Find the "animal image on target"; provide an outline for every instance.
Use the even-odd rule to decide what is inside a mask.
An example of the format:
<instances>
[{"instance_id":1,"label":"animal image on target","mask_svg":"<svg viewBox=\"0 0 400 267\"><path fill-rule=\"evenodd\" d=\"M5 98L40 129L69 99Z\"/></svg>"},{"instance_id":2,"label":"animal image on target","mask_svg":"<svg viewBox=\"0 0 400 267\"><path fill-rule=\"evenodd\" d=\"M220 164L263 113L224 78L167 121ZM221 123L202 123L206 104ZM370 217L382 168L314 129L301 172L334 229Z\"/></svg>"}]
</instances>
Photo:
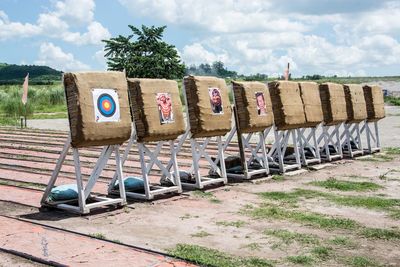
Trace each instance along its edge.
<instances>
[{"instance_id":1,"label":"animal image on target","mask_svg":"<svg viewBox=\"0 0 400 267\"><path fill-rule=\"evenodd\" d=\"M160 122L162 124L173 123L174 121L174 116L172 108L172 103L171 94L169 93L157 93L156 96L156 100L158 105Z\"/></svg>"},{"instance_id":2,"label":"animal image on target","mask_svg":"<svg viewBox=\"0 0 400 267\"><path fill-rule=\"evenodd\" d=\"M92 92L94 108L95 121L99 123L104 122L120 122L120 109L117 91L113 89L93 89Z\"/></svg>"}]
</instances>

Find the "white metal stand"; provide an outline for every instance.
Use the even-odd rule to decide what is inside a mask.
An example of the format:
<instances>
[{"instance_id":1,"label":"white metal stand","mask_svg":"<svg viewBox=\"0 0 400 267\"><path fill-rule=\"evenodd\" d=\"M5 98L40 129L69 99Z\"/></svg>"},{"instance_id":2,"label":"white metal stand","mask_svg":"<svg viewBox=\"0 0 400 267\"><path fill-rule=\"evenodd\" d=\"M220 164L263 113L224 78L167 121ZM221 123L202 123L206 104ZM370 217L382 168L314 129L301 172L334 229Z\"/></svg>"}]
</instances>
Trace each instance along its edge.
<instances>
[{"instance_id":1,"label":"white metal stand","mask_svg":"<svg viewBox=\"0 0 400 267\"><path fill-rule=\"evenodd\" d=\"M76 213L85 214L90 213L91 209L108 205L126 205L125 189L122 180L123 175L122 170L122 165L120 160L119 145L110 145L104 147L85 187L84 187L81 173L81 169L78 148L73 148L73 155L75 170L78 193L78 199L75 199L66 201L53 202L48 199L50 193L55 184L64 161L71 146L71 139L69 136L61 153L41 201L41 206L50 206ZM119 182L120 197L115 199L98 196L90 196L91 192L102 171L106 165L108 160L113 152L115 153L116 163L116 176ZM78 206L71 204L78 200ZM86 203L89 199L95 203Z\"/></svg>"},{"instance_id":2,"label":"white metal stand","mask_svg":"<svg viewBox=\"0 0 400 267\"><path fill-rule=\"evenodd\" d=\"M243 153L243 159L244 163L243 169L241 173L227 173L228 178L243 179L250 179L256 176L265 176L269 174L269 170L265 143L265 139L264 132L259 132L258 142L254 144L255 143L250 142L256 133L239 134L237 131L236 126L234 126L228 135L224 143L223 150L225 151L231 142L235 134L240 135L242 142L238 142L238 145L243 147L240 148ZM254 165L256 162L257 166Z\"/></svg>"},{"instance_id":3,"label":"white metal stand","mask_svg":"<svg viewBox=\"0 0 400 267\"><path fill-rule=\"evenodd\" d=\"M141 164L142 174L140 178L143 179L144 185L144 192L134 192L126 191L126 196L130 198L142 199L149 200L154 199L155 196L170 193L181 193L182 189L176 157L176 151L174 148L174 140L166 141L161 141L157 142L155 147L153 150L148 144L136 142L136 133L134 129L132 129L132 134L128 144L125 150L121 161L123 165L127 160L133 145L136 144L138 148L140 164ZM149 175L155 164L161 172L161 177L166 177L175 185L171 186L166 186L151 184L149 179ZM163 146L168 141L171 157L166 167L158 158ZM115 174L109 186L109 192L111 195L119 192L113 189L117 180L117 176ZM171 167L173 167L173 172L170 172Z\"/></svg>"},{"instance_id":4,"label":"white metal stand","mask_svg":"<svg viewBox=\"0 0 400 267\"><path fill-rule=\"evenodd\" d=\"M368 148L364 149L364 153L368 153L370 154L381 151L380 143L380 139L378 127L378 123L377 121L371 122L365 121L363 125L360 130L361 135L365 132L367 143L367 147Z\"/></svg>"},{"instance_id":5,"label":"white metal stand","mask_svg":"<svg viewBox=\"0 0 400 267\"><path fill-rule=\"evenodd\" d=\"M342 144L343 148L342 147L343 154L351 158L354 158L355 156L362 155L364 153L361 140L360 127L359 128L360 123L345 123L344 126L344 131L341 135Z\"/></svg>"},{"instance_id":6,"label":"white metal stand","mask_svg":"<svg viewBox=\"0 0 400 267\"><path fill-rule=\"evenodd\" d=\"M339 160L343 158L342 148L340 134L340 128L342 123L330 126L324 125L322 127L322 134L318 137L317 142L321 149L320 153L321 159L329 162L335 160Z\"/></svg>"},{"instance_id":7,"label":"white metal stand","mask_svg":"<svg viewBox=\"0 0 400 267\"><path fill-rule=\"evenodd\" d=\"M299 147L301 158L301 162L303 166L307 166L311 164L316 164L321 163L321 159L316 136L316 127L311 127L313 128L304 128L296 129L297 131L297 139Z\"/></svg>"},{"instance_id":8,"label":"white metal stand","mask_svg":"<svg viewBox=\"0 0 400 267\"><path fill-rule=\"evenodd\" d=\"M296 136L296 129L286 130L278 130L275 126L268 128L264 131L264 137L266 138L273 129L275 139L273 144L267 155L268 157L273 159L275 162L269 162L269 170L277 172L284 173L291 170L296 170L301 168L301 163L299 149ZM292 140L294 152L294 158L285 157L285 153L288 147L290 136ZM278 167L276 164L277 161Z\"/></svg>"}]
</instances>

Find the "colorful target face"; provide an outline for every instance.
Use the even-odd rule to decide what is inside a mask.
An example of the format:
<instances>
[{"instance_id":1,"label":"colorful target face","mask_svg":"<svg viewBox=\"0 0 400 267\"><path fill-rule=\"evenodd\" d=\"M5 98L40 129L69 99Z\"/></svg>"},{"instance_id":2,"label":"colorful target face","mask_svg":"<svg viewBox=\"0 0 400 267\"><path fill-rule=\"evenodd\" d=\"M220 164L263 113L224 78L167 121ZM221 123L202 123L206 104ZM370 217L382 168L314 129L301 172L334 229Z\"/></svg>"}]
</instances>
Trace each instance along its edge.
<instances>
[{"instance_id":1,"label":"colorful target face","mask_svg":"<svg viewBox=\"0 0 400 267\"><path fill-rule=\"evenodd\" d=\"M118 96L116 90L110 89L93 89L92 93L93 95L94 113L96 122L118 122L120 119L119 105Z\"/></svg>"}]
</instances>

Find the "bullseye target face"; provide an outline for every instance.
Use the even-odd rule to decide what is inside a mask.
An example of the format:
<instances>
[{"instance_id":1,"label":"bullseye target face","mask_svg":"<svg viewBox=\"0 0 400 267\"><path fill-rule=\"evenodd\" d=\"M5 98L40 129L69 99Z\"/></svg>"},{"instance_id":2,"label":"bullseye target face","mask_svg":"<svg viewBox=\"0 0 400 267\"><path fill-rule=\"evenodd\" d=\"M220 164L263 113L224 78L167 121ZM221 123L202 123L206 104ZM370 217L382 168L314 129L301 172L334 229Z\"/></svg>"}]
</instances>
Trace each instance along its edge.
<instances>
[{"instance_id":1,"label":"bullseye target face","mask_svg":"<svg viewBox=\"0 0 400 267\"><path fill-rule=\"evenodd\" d=\"M93 95L93 99L95 119L96 122L118 122L120 119L119 103L118 99L118 95L116 91L112 89L93 89L92 93Z\"/></svg>"}]
</instances>

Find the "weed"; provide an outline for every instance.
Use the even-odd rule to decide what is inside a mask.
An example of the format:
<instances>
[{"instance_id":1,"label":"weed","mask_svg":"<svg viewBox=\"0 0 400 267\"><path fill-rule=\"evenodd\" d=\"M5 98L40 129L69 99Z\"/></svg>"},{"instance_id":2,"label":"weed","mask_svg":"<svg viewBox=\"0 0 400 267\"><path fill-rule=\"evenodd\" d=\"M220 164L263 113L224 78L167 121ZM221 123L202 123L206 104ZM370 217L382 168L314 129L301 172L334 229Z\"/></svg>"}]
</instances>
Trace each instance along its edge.
<instances>
[{"instance_id":1,"label":"weed","mask_svg":"<svg viewBox=\"0 0 400 267\"><path fill-rule=\"evenodd\" d=\"M206 192L198 190L197 190L193 192L193 196L200 198L204 198L209 200L212 203L218 204L222 203L222 201L218 199L214 196L212 192Z\"/></svg>"},{"instance_id":2,"label":"weed","mask_svg":"<svg viewBox=\"0 0 400 267\"><path fill-rule=\"evenodd\" d=\"M311 257L306 255L299 255L297 256L291 256L287 257L287 260L292 263L304 265L311 265L314 261L315 260Z\"/></svg>"},{"instance_id":3,"label":"weed","mask_svg":"<svg viewBox=\"0 0 400 267\"><path fill-rule=\"evenodd\" d=\"M247 248L251 250L252 251L260 251L262 247L261 246L260 244L256 243L250 243L241 247L243 248Z\"/></svg>"},{"instance_id":4,"label":"weed","mask_svg":"<svg viewBox=\"0 0 400 267\"><path fill-rule=\"evenodd\" d=\"M388 147L383 150L387 153L385 154L394 155L400 155L400 147Z\"/></svg>"},{"instance_id":5,"label":"weed","mask_svg":"<svg viewBox=\"0 0 400 267\"><path fill-rule=\"evenodd\" d=\"M335 178L329 178L328 180L322 181L315 181L308 183L315 186L323 187L329 189L333 189L343 191L356 191L360 192L365 191L374 191L383 188L383 187L375 183L369 182L358 182L350 181L338 180Z\"/></svg>"},{"instance_id":6,"label":"weed","mask_svg":"<svg viewBox=\"0 0 400 267\"><path fill-rule=\"evenodd\" d=\"M372 267L379 266L379 264L373 260L365 257L363 256L356 256L348 259L347 262L350 266L359 267Z\"/></svg>"},{"instance_id":7,"label":"weed","mask_svg":"<svg viewBox=\"0 0 400 267\"><path fill-rule=\"evenodd\" d=\"M94 238L105 240L106 240L106 236L104 234L100 233L92 233L88 235Z\"/></svg>"},{"instance_id":8,"label":"weed","mask_svg":"<svg viewBox=\"0 0 400 267\"><path fill-rule=\"evenodd\" d=\"M335 237L329 240L329 243L340 246L350 247L354 247L354 243L351 241L349 237L343 236L335 236Z\"/></svg>"},{"instance_id":9,"label":"weed","mask_svg":"<svg viewBox=\"0 0 400 267\"><path fill-rule=\"evenodd\" d=\"M247 222L243 221L237 220L239 221L218 221L217 220L216 225L222 226L226 226L226 227L230 226L234 227L239 228L245 225L246 223Z\"/></svg>"},{"instance_id":10,"label":"weed","mask_svg":"<svg viewBox=\"0 0 400 267\"><path fill-rule=\"evenodd\" d=\"M387 240L400 239L400 231L396 230L385 229L375 228L365 228L361 230L360 234L365 237L369 238L382 239Z\"/></svg>"},{"instance_id":11,"label":"weed","mask_svg":"<svg viewBox=\"0 0 400 267\"><path fill-rule=\"evenodd\" d=\"M278 238L282 240L282 242L288 245L294 242L295 241L304 244L317 244L319 243L319 239L316 235L293 232L292 232L285 229L276 229L272 230L268 230L264 231L264 234L273 236Z\"/></svg>"},{"instance_id":12,"label":"weed","mask_svg":"<svg viewBox=\"0 0 400 267\"><path fill-rule=\"evenodd\" d=\"M246 258L236 257L220 251L196 245L182 244L178 244L175 248L169 251L173 256L179 257L193 262L199 265L211 267L229 267L233 266L244 267L266 267L273 266L272 262L268 260L252 257Z\"/></svg>"},{"instance_id":13,"label":"weed","mask_svg":"<svg viewBox=\"0 0 400 267\"><path fill-rule=\"evenodd\" d=\"M201 238L213 235L205 231L201 231L197 233L191 235L191 237L196 237Z\"/></svg>"},{"instance_id":14,"label":"weed","mask_svg":"<svg viewBox=\"0 0 400 267\"><path fill-rule=\"evenodd\" d=\"M283 175L273 175L272 178L272 180L277 181L284 181L285 179Z\"/></svg>"},{"instance_id":15,"label":"weed","mask_svg":"<svg viewBox=\"0 0 400 267\"><path fill-rule=\"evenodd\" d=\"M316 257L321 260L325 260L329 258L332 254L333 250L331 247L321 246L317 246L312 249L311 252Z\"/></svg>"}]
</instances>

